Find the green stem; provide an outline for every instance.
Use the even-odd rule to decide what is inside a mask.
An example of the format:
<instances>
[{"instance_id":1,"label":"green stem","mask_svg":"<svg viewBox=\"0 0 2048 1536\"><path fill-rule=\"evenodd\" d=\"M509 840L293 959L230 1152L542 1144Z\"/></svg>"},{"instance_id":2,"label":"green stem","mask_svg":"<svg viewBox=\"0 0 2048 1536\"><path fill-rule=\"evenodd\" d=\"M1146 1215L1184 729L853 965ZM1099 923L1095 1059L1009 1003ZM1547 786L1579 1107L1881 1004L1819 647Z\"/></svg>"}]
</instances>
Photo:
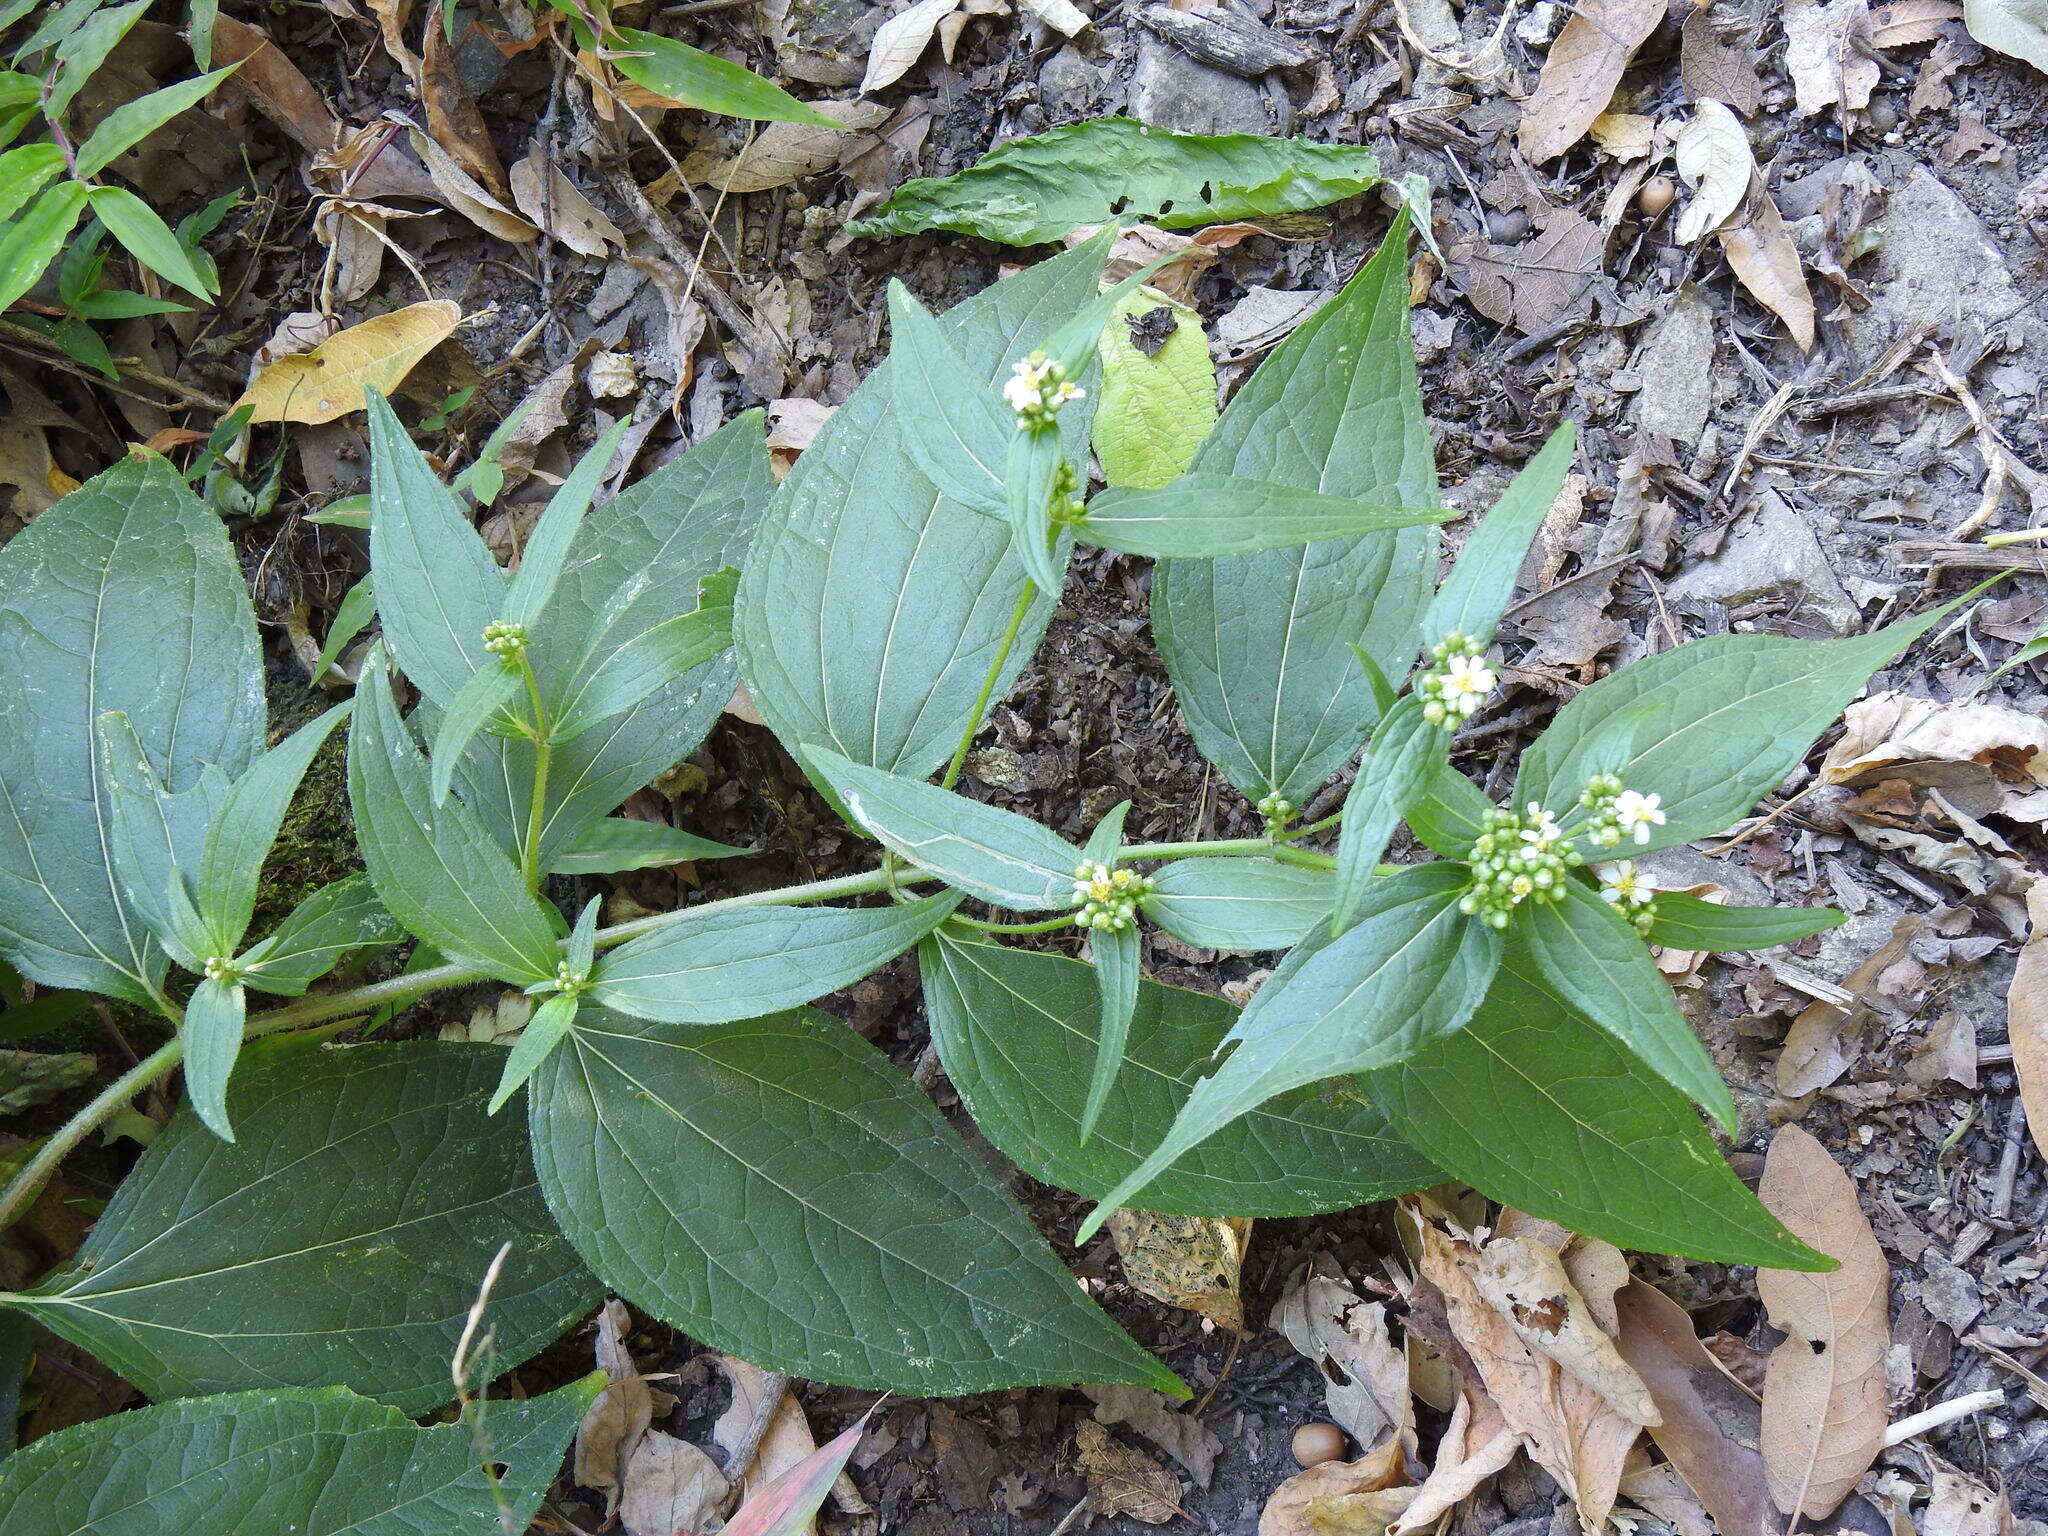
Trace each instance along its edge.
<instances>
[{"instance_id":1,"label":"green stem","mask_svg":"<svg viewBox=\"0 0 2048 1536\"><path fill-rule=\"evenodd\" d=\"M521 854L522 876L529 891L538 896L541 880L541 846L552 757L551 723L530 662L522 650L518 661L531 707L535 760L532 791L525 837Z\"/></svg>"},{"instance_id":2,"label":"green stem","mask_svg":"<svg viewBox=\"0 0 2048 1536\"><path fill-rule=\"evenodd\" d=\"M1035 588L1027 581L1014 609L1008 625L971 712L969 720L941 782L942 787L950 790L955 786L974 738L978 733L1002 672L1020 634L1033 602Z\"/></svg>"},{"instance_id":3,"label":"green stem","mask_svg":"<svg viewBox=\"0 0 2048 1536\"><path fill-rule=\"evenodd\" d=\"M22 1214L63 1160L93 1130L124 1108L138 1093L170 1074L183 1058L183 1038L175 1036L125 1072L44 1141L0 1194L0 1230L9 1226Z\"/></svg>"},{"instance_id":4,"label":"green stem","mask_svg":"<svg viewBox=\"0 0 2048 1536\"><path fill-rule=\"evenodd\" d=\"M992 923L955 914L948 921L980 931L997 934L1032 934L1052 931L1073 925L1074 919L1072 912L1066 912L1057 917L1035 922L1010 924Z\"/></svg>"}]
</instances>

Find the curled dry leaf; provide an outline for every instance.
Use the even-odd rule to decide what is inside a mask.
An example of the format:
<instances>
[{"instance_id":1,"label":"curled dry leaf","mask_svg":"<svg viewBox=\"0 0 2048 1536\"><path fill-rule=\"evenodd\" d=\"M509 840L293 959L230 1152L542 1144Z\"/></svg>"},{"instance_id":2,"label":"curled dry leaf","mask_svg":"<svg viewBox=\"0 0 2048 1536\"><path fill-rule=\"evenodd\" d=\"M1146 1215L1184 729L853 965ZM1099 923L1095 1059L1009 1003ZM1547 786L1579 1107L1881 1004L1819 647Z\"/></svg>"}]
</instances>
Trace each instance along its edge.
<instances>
[{"instance_id":1,"label":"curled dry leaf","mask_svg":"<svg viewBox=\"0 0 2048 1536\"><path fill-rule=\"evenodd\" d=\"M1372 1451L1390 1443L1414 1451L1414 1421L1407 1352L1390 1337L1384 1304L1367 1302L1346 1284L1328 1259L1321 1256L1294 1271L1269 1322L1299 1353L1316 1364L1324 1380L1329 1417L1362 1447Z\"/></svg>"},{"instance_id":2,"label":"curled dry leaf","mask_svg":"<svg viewBox=\"0 0 2048 1536\"><path fill-rule=\"evenodd\" d=\"M1207 1425L1161 1393L1145 1388L1115 1383L1086 1385L1082 1390L1094 1401L1093 1418L1105 1425L1125 1424L1154 1444L1182 1465L1199 1488L1209 1487L1216 1460L1223 1448L1222 1441Z\"/></svg>"},{"instance_id":3,"label":"curled dry leaf","mask_svg":"<svg viewBox=\"0 0 2048 1536\"><path fill-rule=\"evenodd\" d=\"M1667 12L1663 0L1588 0L1574 9L1549 51L1517 132L1519 145L1532 164L1541 164L1562 154L1583 137L1596 119L1605 112L1627 65Z\"/></svg>"},{"instance_id":4,"label":"curled dry leaf","mask_svg":"<svg viewBox=\"0 0 2048 1536\"><path fill-rule=\"evenodd\" d=\"M1142 1453L1120 1441L1094 1419L1083 1419L1077 1427L1078 1464L1088 1483L1090 1505L1096 1513L1112 1518L1126 1516L1148 1524L1163 1524L1182 1514L1179 1483L1166 1469Z\"/></svg>"},{"instance_id":5,"label":"curled dry leaf","mask_svg":"<svg viewBox=\"0 0 2048 1536\"><path fill-rule=\"evenodd\" d=\"M425 166L437 192L446 205L495 237L513 243L530 243L538 237L537 229L510 209L466 171L433 137L414 129L410 135L411 145Z\"/></svg>"},{"instance_id":6,"label":"curled dry leaf","mask_svg":"<svg viewBox=\"0 0 2048 1536\"><path fill-rule=\"evenodd\" d=\"M774 1416L762 1436L753 1461L742 1477L742 1490L748 1499L756 1497L775 1481L804 1463L817 1449L813 1434L795 1394L784 1390ZM712 1439L729 1460L745 1437L771 1384L767 1374L749 1363L731 1356L719 1356L716 1361L732 1387L731 1403L713 1426Z\"/></svg>"},{"instance_id":7,"label":"curled dry leaf","mask_svg":"<svg viewBox=\"0 0 2048 1536\"><path fill-rule=\"evenodd\" d=\"M1183 1217L1119 1207L1109 1218L1108 1227L1128 1279L1139 1291L1169 1305L1194 1312L1233 1333L1243 1332L1243 1305L1239 1290L1242 1262L1252 1223L1246 1219Z\"/></svg>"},{"instance_id":8,"label":"curled dry leaf","mask_svg":"<svg viewBox=\"0 0 2048 1536\"><path fill-rule=\"evenodd\" d=\"M235 404L254 407L253 421L324 424L363 407L366 387L388 395L433 348L449 337L463 321L460 307L448 299L421 302L371 319L333 335L306 353L282 357L260 373Z\"/></svg>"},{"instance_id":9,"label":"curled dry leaf","mask_svg":"<svg viewBox=\"0 0 2048 1536\"><path fill-rule=\"evenodd\" d=\"M1521 1438L1506 1422L1496 1404L1482 1392L1470 1387L1458 1392L1448 1425L1435 1450L1432 1468L1401 1517L1389 1529L1388 1536L1410 1536L1436 1524L1442 1516L1469 1497L1483 1481L1505 1468L1521 1445Z\"/></svg>"},{"instance_id":10,"label":"curled dry leaf","mask_svg":"<svg viewBox=\"0 0 2048 1536\"><path fill-rule=\"evenodd\" d=\"M1786 39L1784 62L1794 84L1797 111L1809 116L1831 107L1860 112L1868 107L1872 93L1881 78L1867 0L1793 0L1782 12Z\"/></svg>"},{"instance_id":11,"label":"curled dry leaf","mask_svg":"<svg viewBox=\"0 0 2048 1536\"><path fill-rule=\"evenodd\" d=\"M262 30L223 14L215 18L212 45L215 65L240 65L222 84L222 91L242 97L305 149L316 154L334 149L342 137L341 125L330 110L322 94Z\"/></svg>"},{"instance_id":12,"label":"curled dry leaf","mask_svg":"<svg viewBox=\"0 0 2048 1536\"><path fill-rule=\"evenodd\" d=\"M1092 24L1089 17L1069 0L1020 0L1021 7L1066 37L1073 38Z\"/></svg>"},{"instance_id":13,"label":"curled dry leaf","mask_svg":"<svg viewBox=\"0 0 2048 1536\"><path fill-rule=\"evenodd\" d=\"M1696 102L1694 116L1678 130L1675 147L1675 166L1687 185L1696 189L1674 226L1674 239L1687 244L1722 226L1741 207L1755 171L1755 161L1745 129L1732 110L1721 102L1705 98Z\"/></svg>"},{"instance_id":14,"label":"curled dry leaf","mask_svg":"<svg viewBox=\"0 0 2048 1536\"><path fill-rule=\"evenodd\" d=\"M2008 1028L2021 1098L2032 1139L2044 1157L2048 1157L2048 880L2035 882L2026 897L2030 934L2022 949L2010 986Z\"/></svg>"},{"instance_id":15,"label":"curled dry leaf","mask_svg":"<svg viewBox=\"0 0 2048 1536\"><path fill-rule=\"evenodd\" d=\"M1890 1268L1859 1205L1854 1184L1821 1144L1797 1125L1786 1125L1773 1138L1758 1193L1762 1201L1794 1234L1841 1266L1826 1274L1759 1268L1756 1283L1772 1324L1789 1335L1771 1354L1765 1378L1761 1430L1764 1461L1773 1500L1781 1511L1821 1519L1832 1513L1874 1461L1883 1444L1886 1423L1885 1355L1890 1342L1886 1316Z\"/></svg>"},{"instance_id":16,"label":"curled dry leaf","mask_svg":"<svg viewBox=\"0 0 2048 1536\"><path fill-rule=\"evenodd\" d=\"M1810 352L1815 340L1816 313L1797 248L1759 173L1753 172L1741 215L1717 231L1731 268L1750 294L1780 319L1803 352Z\"/></svg>"},{"instance_id":17,"label":"curled dry leaf","mask_svg":"<svg viewBox=\"0 0 2048 1536\"><path fill-rule=\"evenodd\" d=\"M1864 789L1884 780L1903 780L1917 790L1932 789L1974 818L1995 814L2033 823L2048 821L2048 725L2033 714L1993 704L1965 701L1939 702L1890 691L1851 704L1844 716L1844 733L1828 753L1819 771L1822 782Z\"/></svg>"},{"instance_id":18,"label":"curled dry leaf","mask_svg":"<svg viewBox=\"0 0 2048 1536\"><path fill-rule=\"evenodd\" d=\"M1650 154L1655 144L1655 119L1641 114L1604 112L1589 125L1589 134L1607 154L1622 162L1644 158Z\"/></svg>"},{"instance_id":19,"label":"curled dry leaf","mask_svg":"<svg viewBox=\"0 0 2048 1536\"><path fill-rule=\"evenodd\" d=\"M619 228L576 187L546 154L539 137L535 138L526 155L510 169L510 193L516 205L535 227L544 230L581 255L601 257L612 247L623 249L627 240Z\"/></svg>"},{"instance_id":20,"label":"curled dry leaf","mask_svg":"<svg viewBox=\"0 0 2048 1536\"><path fill-rule=\"evenodd\" d=\"M858 91L864 95L895 83L916 63L941 23L959 8L962 0L914 0L911 4L886 20L874 34L865 74Z\"/></svg>"},{"instance_id":21,"label":"curled dry leaf","mask_svg":"<svg viewBox=\"0 0 2048 1536\"><path fill-rule=\"evenodd\" d=\"M1697 1337L1691 1319L1679 1305L1643 1281L1633 1281L1617 1294L1617 1348L1646 1384L1660 1412L1660 1422L1649 1429L1653 1441L1711 1515L1722 1534L1760 1536L1777 1527L1762 1458L1757 1448L1759 1409L1755 1399L1732 1379Z\"/></svg>"},{"instance_id":22,"label":"curled dry leaf","mask_svg":"<svg viewBox=\"0 0 2048 1536\"><path fill-rule=\"evenodd\" d=\"M714 148L699 149L683 162L683 174L691 180L731 194L751 193L785 186L805 176L829 170L876 142L866 135L894 115L895 109L880 103L851 99L812 103L816 109L844 125L843 130L802 123L778 122L767 124L733 156Z\"/></svg>"},{"instance_id":23,"label":"curled dry leaf","mask_svg":"<svg viewBox=\"0 0 2048 1536\"><path fill-rule=\"evenodd\" d=\"M641 1438L624 1470L618 1506L619 1524L627 1536L673 1536L711 1530L732 1502L733 1490L714 1460L686 1440L652 1429Z\"/></svg>"},{"instance_id":24,"label":"curled dry leaf","mask_svg":"<svg viewBox=\"0 0 2048 1536\"><path fill-rule=\"evenodd\" d=\"M1566 1372L1601 1395L1614 1410L1639 1425L1656 1425L1658 1412L1642 1379L1621 1357L1612 1338L1602 1331L1555 1248L1535 1237L1499 1237L1484 1245L1473 1279L1481 1295L1499 1311L1522 1342L1557 1363Z\"/></svg>"},{"instance_id":25,"label":"curled dry leaf","mask_svg":"<svg viewBox=\"0 0 2048 1536\"><path fill-rule=\"evenodd\" d=\"M1352 1462L1326 1461L1292 1476L1270 1495L1261 1515L1257 1536L1380 1536L1409 1510L1421 1490L1406 1483L1402 1458L1391 1445Z\"/></svg>"},{"instance_id":26,"label":"curled dry leaf","mask_svg":"<svg viewBox=\"0 0 2048 1536\"><path fill-rule=\"evenodd\" d=\"M654 1390L642 1377L625 1340L631 1321L625 1303L613 1297L598 1314L594 1353L596 1366L609 1377L611 1385L595 1399L577 1431L572 1462L573 1478L580 1487L604 1493L607 1515L616 1510L624 1469L651 1425L654 1414Z\"/></svg>"},{"instance_id":27,"label":"curled dry leaf","mask_svg":"<svg viewBox=\"0 0 2048 1536\"><path fill-rule=\"evenodd\" d=\"M509 195L504 168L490 137L489 128L476 103L462 83L457 70L455 45L450 39L441 6L427 6L423 31L423 50L415 83L426 112L428 133L470 177L501 201Z\"/></svg>"}]
</instances>

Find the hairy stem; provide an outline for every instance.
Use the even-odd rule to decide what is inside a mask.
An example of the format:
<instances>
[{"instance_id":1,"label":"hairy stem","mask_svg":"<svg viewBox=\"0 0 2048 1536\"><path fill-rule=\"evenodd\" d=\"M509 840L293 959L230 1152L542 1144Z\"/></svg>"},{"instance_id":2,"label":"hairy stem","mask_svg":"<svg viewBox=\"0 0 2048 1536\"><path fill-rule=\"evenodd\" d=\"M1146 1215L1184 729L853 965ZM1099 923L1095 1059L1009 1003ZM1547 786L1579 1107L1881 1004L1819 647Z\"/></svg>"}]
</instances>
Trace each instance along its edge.
<instances>
[{"instance_id":1,"label":"hairy stem","mask_svg":"<svg viewBox=\"0 0 2048 1536\"><path fill-rule=\"evenodd\" d=\"M63 1160L93 1130L124 1108L138 1093L168 1075L183 1060L183 1038L174 1036L115 1080L42 1143L0 1194L0 1230L12 1224L26 1209Z\"/></svg>"},{"instance_id":2,"label":"hairy stem","mask_svg":"<svg viewBox=\"0 0 2048 1536\"><path fill-rule=\"evenodd\" d=\"M546 799L552 759L551 723L531 663L522 650L518 662L531 708L535 759L531 797L526 833L521 852L522 876L529 891L538 896L541 882L541 845L545 819Z\"/></svg>"},{"instance_id":3,"label":"hairy stem","mask_svg":"<svg viewBox=\"0 0 2048 1536\"><path fill-rule=\"evenodd\" d=\"M1035 592L1033 585L1027 580L1015 606L1006 631L1000 643L970 714L968 722L941 781L942 787L952 789L958 780L973 740L979 731L1006 662L1014 647L1030 610Z\"/></svg>"}]
</instances>

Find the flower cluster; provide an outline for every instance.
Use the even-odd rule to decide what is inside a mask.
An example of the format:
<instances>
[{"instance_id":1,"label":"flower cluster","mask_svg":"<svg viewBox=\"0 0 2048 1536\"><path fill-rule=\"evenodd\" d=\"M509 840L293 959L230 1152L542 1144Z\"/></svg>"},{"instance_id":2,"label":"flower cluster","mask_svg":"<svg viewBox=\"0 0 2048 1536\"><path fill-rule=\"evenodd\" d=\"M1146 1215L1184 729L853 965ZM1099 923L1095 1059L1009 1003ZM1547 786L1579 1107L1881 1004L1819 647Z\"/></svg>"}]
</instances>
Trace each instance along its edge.
<instances>
[{"instance_id":1,"label":"flower cluster","mask_svg":"<svg viewBox=\"0 0 2048 1536\"><path fill-rule=\"evenodd\" d=\"M1455 724L1474 714L1497 683L1496 673L1482 660L1483 647L1476 640L1454 631L1432 646L1429 653L1430 662L1415 685L1416 694L1422 699L1424 718L1434 725Z\"/></svg>"},{"instance_id":2,"label":"flower cluster","mask_svg":"<svg viewBox=\"0 0 2048 1536\"><path fill-rule=\"evenodd\" d=\"M1591 844L1604 848L1615 847L1626 835L1639 845L1648 843L1652 827L1664 825L1668 819L1661 807L1661 796L1624 789L1620 778L1612 774L1600 774L1590 780L1578 803L1592 814L1581 830Z\"/></svg>"},{"instance_id":3,"label":"flower cluster","mask_svg":"<svg viewBox=\"0 0 2048 1536\"><path fill-rule=\"evenodd\" d=\"M1035 351L1013 366L1012 376L1003 387L1004 400L1018 413L1022 427L1037 429L1048 426L1066 401L1084 397L1086 392L1068 380L1061 365L1049 359L1043 351Z\"/></svg>"},{"instance_id":4,"label":"flower cluster","mask_svg":"<svg viewBox=\"0 0 2048 1536\"><path fill-rule=\"evenodd\" d=\"M1274 837L1285 830L1292 818L1296 809L1292 802L1277 792L1264 795L1256 804L1255 808L1265 821L1267 834Z\"/></svg>"},{"instance_id":5,"label":"flower cluster","mask_svg":"<svg viewBox=\"0 0 2048 1536\"><path fill-rule=\"evenodd\" d=\"M239 980L240 971L231 957L216 955L206 957L202 964L202 972L206 980L216 982L231 983Z\"/></svg>"},{"instance_id":6,"label":"flower cluster","mask_svg":"<svg viewBox=\"0 0 2048 1536\"><path fill-rule=\"evenodd\" d=\"M1075 868L1073 896L1077 909L1073 922L1080 927L1114 932L1129 928L1134 921L1138 901L1154 889L1154 880L1129 869L1115 868L1100 862L1085 862Z\"/></svg>"},{"instance_id":7,"label":"flower cluster","mask_svg":"<svg viewBox=\"0 0 2048 1536\"><path fill-rule=\"evenodd\" d=\"M484 650L503 659L508 665L516 663L523 655L527 644L527 633L524 624L493 620L483 628Z\"/></svg>"},{"instance_id":8,"label":"flower cluster","mask_svg":"<svg viewBox=\"0 0 2048 1536\"><path fill-rule=\"evenodd\" d=\"M574 968L567 959L557 962L553 978L536 984L526 989L527 995L538 995L544 993L558 993L574 997L590 989L590 976L588 970Z\"/></svg>"},{"instance_id":9,"label":"flower cluster","mask_svg":"<svg viewBox=\"0 0 2048 1536\"><path fill-rule=\"evenodd\" d=\"M1532 800L1521 814L1505 807L1488 811L1469 860L1474 883L1459 904L1462 913L1477 916L1497 929L1506 928L1513 909L1530 898L1552 902L1558 900L1571 868L1584 862L1554 818Z\"/></svg>"},{"instance_id":10,"label":"flower cluster","mask_svg":"<svg viewBox=\"0 0 2048 1536\"><path fill-rule=\"evenodd\" d=\"M1598 872L1601 883L1600 895L1634 926L1643 937L1648 938L1656 910L1655 891L1638 871L1633 860L1623 860L1600 866Z\"/></svg>"}]
</instances>

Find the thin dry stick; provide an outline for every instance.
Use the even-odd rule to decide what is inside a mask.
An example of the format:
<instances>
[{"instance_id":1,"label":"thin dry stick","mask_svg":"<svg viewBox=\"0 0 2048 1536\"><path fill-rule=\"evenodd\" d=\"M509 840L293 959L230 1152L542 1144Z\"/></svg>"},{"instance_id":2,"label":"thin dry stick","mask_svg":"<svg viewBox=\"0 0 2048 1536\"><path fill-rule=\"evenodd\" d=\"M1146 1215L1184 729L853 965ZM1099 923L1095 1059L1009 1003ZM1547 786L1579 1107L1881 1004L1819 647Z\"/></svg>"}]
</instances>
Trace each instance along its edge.
<instances>
[{"instance_id":1,"label":"thin dry stick","mask_svg":"<svg viewBox=\"0 0 2048 1536\"><path fill-rule=\"evenodd\" d=\"M723 1470L728 1481L736 1485L744 1479L754 1464L767 1431L789 1394L792 1378L783 1372L768 1372L762 1379L762 1389L752 1417Z\"/></svg>"},{"instance_id":2,"label":"thin dry stick","mask_svg":"<svg viewBox=\"0 0 2048 1536\"><path fill-rule=\"evenodd\" d=\"M1938 349L1929 348L1930 363L1938 377L1969 415L1986 468L1986 481L1977 507L1950 535L1956 541L1968 538L1998 513L2009 485L2019 484L2036 508L2048 505L2048 477L2021 462L2000 435L1963 379L1952 370Z\"/></svg>"}]
</instances>

